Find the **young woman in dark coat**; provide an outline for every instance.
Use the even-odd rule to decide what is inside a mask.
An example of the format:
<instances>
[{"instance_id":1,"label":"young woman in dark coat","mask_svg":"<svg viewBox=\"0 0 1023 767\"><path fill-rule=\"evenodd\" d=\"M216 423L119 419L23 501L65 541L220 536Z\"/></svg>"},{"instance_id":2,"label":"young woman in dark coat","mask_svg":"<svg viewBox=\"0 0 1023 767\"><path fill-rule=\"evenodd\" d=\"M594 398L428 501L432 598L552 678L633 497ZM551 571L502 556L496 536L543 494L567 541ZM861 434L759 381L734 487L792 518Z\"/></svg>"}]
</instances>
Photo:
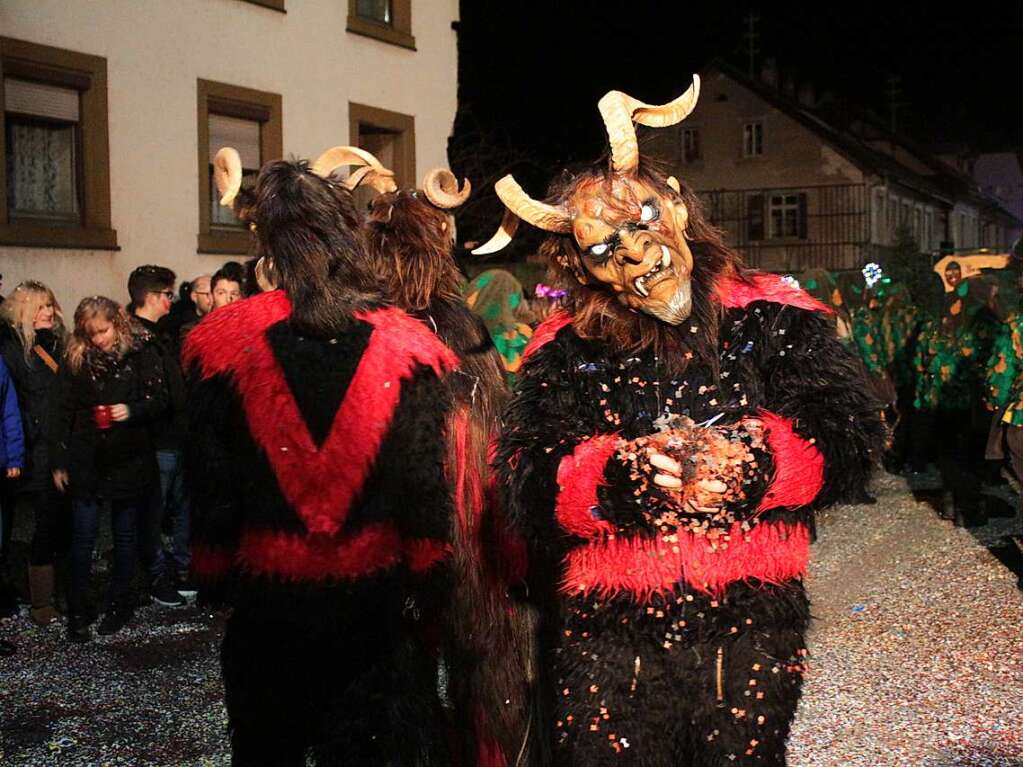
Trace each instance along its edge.
<instances>
[{"instance_id":1,"label":"young woman in dark coat","mask_svg":"<svg viewBox=\"0 0 1023 767\"><path fill-rule=\"evenodd\" d=\"M34 281L25 281L15 288L0 308L0 353L10 373L17 395L26 443L26 466L22 477L15 483L10 483L4 498L3 549L7 553L16 498L25 500L33 515L34 529L30 548L28 577L31 597L30 617L37 625L44 626L56 621L59 615L54 607L54 566L64 560L69 536L67 505L51 481L46 434L50 411L50 399L57 377L57 368L63 354L66 334L61 308L47 285Z\"/></svg>"},{"instance_id":2,"label":"young woman in dark coat","mask_svg":"<svg viewBox=\"0 0 1023 767\"><path fill-rule=\"evenodd\" d=\"M50 446L54 485L72 498L71 586L69 595L68 638L76 643L90 640L87 600L91 583L91 564L101 504L110 502L115 556L107 612L97 631L103 635L117 632L131 619L134 609L130 584L137 556L136 547L137 516L148 501L158 472L148 425L169 406L161 359L146 339L145 332L132 328L121 306L106 297L85 298L75 311L75 326L59 377L51 424Z\"/></svg>"}]
</instances>

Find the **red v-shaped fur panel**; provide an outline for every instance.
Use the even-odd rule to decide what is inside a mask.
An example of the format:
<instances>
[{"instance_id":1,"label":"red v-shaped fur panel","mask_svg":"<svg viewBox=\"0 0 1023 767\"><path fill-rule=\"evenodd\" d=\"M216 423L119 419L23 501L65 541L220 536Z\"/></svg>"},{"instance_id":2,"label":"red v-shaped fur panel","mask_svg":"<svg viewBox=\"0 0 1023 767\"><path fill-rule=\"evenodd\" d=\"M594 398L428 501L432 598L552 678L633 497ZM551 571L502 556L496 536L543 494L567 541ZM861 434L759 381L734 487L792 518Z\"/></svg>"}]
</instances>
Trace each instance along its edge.
<instances>
[{"instance_id":1,"label":"red v-shaped fur panel","mask_svg":"<svg viewBox=\"0 0 1023 767\"><path fill-rule=\"evenodd\" d=\"M820 302L805 291L786 282L779 275L764 273L752 274L752 285L733 278L724 278L717 283L716 291L721 304L727 309L744 308L754 301L765 301L787 305L811 311L815 311L830 315L834 313L832 309Z\"/></svg>"},{"instance_id":2,"label":"red v-shaped fur panel","mask_svg":"<svg viewBox=\"0 0 1023 767\"><path fill-rule=\"evenodd\" d=\"M427 328L398 309L388 308L355 315L373 326L371 336L326 439L318 448L309 432L281 368L265 336L266 329L290 316L290 303L282 291L274 291L219 309L190 333L183 355L185 365L199 364L202 377L229 375L236 385L252 436L268 457L282 494L311 533L338 534L370 471L400 399L402 381L410 379L418 365L429 367L440 377L458 366L457 357Z\"/></svg>"}]
</instances>

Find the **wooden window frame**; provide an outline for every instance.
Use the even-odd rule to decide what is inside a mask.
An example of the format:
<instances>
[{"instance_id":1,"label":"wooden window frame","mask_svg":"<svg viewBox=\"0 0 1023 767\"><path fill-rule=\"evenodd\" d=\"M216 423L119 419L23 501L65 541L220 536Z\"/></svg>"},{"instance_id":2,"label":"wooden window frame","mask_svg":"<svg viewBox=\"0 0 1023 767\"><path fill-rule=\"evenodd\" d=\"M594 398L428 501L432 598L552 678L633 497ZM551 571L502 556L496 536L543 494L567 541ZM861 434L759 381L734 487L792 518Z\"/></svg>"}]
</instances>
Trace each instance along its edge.
<instances>
[{"instance_id":1,"label":"wooden window frame","mask_svg":"<svg viewBox=\"0 0 1023 767\"><path fill-rule=\"evenodd\" d=\"M242 0L245 2L283 13L286 13L285 4L285 0Z\"/></svg>"},{"instance_id":2,"label":"wooden window frame","mask_svg":"<svg viewBox=\"0 0 1023 767\"><path fill-rule=\"evenodd\" d=\"M3 78L7 76L49 85L76 89L79 93L81 172L80 184L81 222L77 225L13 222L8 221L6 173L6 159L0 159L0 246L18 246L48 248L97 250L118 250L117 235L111 224L107 80L107 60L101 57L0 36L0 158L6 158L6 140Z\"/></svg>"},{"instance_id":3,"label":"wooden window frame","mask_svg":"<svg viewBox=\"0 0 1023 767\"><path fill-rule=\"evenodd\" d=\"M210 195L209 162L209 114L215 114L261 122L260 137L260 164L281 158L283 154L282 113L282 95L201 79L197 79L199 214L199 231L197 237L197 252L205 254L230 255L243 255L248 254L252 235L245 230L231 231L211 227L209 207Z\"/></svg>"},{"instance_id":4,"label":"wooden window frame","mask_svg":"<svg viewBox=\"0 0 1023 767\"><path fill-rule=\"evenodd\" d=\"M399 146L400 154L394 163L395 180L399 188L411 188L417 185L415 149L415 117L349 101L350 144L357 145L360 137L360 125L364 124L401 134L403 138Z\"/></svg>"},{"instance_id":5,"label":"wooden window frame","mask_svg":"<svg viewBox=\"0 0 1023 767\"><path fill-rule=\"evenodd\" d=\"M383 24L357 15L357 0L348 0L347 31L411 50L416 50L415 38L412 34L411 0L390 0L393 19L391 24Z\"/></svg>"}]
</instances>

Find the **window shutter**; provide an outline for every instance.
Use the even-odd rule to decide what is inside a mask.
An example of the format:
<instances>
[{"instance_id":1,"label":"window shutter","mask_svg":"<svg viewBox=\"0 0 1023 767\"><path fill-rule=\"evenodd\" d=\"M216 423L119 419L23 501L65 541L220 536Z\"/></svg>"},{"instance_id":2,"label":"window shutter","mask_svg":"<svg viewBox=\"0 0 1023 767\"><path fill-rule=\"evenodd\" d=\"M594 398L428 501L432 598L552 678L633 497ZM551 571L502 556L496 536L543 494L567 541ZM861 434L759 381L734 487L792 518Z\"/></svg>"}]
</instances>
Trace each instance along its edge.
<instances>
[{"instance_id":1,"label":"window shutter","mask_svg":"<svg viewBox=\"0 0 1023 767\"><path fill-rule=\"evenodd\" d=\"M5 111L71 122L79 122L79 92L76 90L10 78L4 78L4 87Z\"/></svg>"},{"instance_id":2,"label":"window shutter","mask_svg":"<svg viewBox=\"0 0 1023 767\"><path fill-rule=\"evenodd\" d=\"M808 235L807 199L807 193L799 193L798 207L799 213L798 219L799 221L799 239L807 239Z\"/></svg>"},{"instance_id":3,"label":"window shutter","mask_svg":"<svg viewBox=\"0 0 1023 767\"><path fill-rule=\"evenodd\" d=\"M764 210L765 198L763 194L756 194L747 196L748 239L752 241L764 240Z\"/></svg>"}]
</instances>

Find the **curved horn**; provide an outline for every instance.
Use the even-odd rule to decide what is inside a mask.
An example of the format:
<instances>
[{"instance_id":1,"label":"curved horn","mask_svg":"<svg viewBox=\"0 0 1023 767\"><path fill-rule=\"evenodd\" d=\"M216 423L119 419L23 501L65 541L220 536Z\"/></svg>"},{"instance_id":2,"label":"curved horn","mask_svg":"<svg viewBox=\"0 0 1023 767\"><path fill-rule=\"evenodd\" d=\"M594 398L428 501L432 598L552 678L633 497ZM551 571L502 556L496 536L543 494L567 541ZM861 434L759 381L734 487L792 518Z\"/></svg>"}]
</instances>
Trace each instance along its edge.
<instances>
[{"instance_id":1,"label":"curved horn","mask_svg":"<svg viewBox=\"0 0 1023 767\"><path fill-rule=\"evenodd\" d=\"M599 100L598 107L604 121L610 145L614 170L619 173L632 173L639 165L639 151L634 122L650 127L666 127L680 122L694 110L699 97L700 77L694 74L692 84L686 92L669 103L659 106L645 104L620 91L610 91Z\"/></svg>"},{"instance_id":2,"label":"curved horn","mask_svg":"<svg viewBox=\"0 0 1023 767\"><path fill-rule=\"evenodd\" d=\"M329 149L322 153L318 159L310 166L311 171L325 178L332 174L337 168L345 166L370 166L381 170L383 166L374 155L358 147L352 146L338 146Z\"/></svg>"},{"instance_id":3,"label":"curved horn","mask_svg":"<svg viewBox=\"0 0 1023 767\"><path fill-rule=\"evenodd\" d=\"M459 192L457 179L451 171L445 168L435 168L428 173L424 179L423 186L424 193L429 201L438 208L447 209L455 208L463 204L468 198L471 192L471 184L466 177L463 188Z\"/></svg>"},{"instance_id":4,"label":"curved horn","mask_svg":"<svg viewBox=\"0 0 1023 767\"><path fill-rule=\"evenodd\" d=\"M488 255L500 251L509 244L512 240L518 227L520 219L510 210L506 210L498 230L488 242L483 245L476 248L470 252L474 255Z\"/></svg>"},{"instance_id":5,"label":"curved horn","mask_svg":"<svg viewBox=\"0 0 1023 767\"><path fill-rule=\"evenodd\" d=\"M354 191L363 181L368 174L374 172L374 168L368 166L364 166L352 171L342 184L350 191Z\"/></svg>"},{"instance_id":6,"label":"curved horn","mask_svg":"<svg viewBox=\"0 0 1023 767\"><path fill-rule=\"evenodd\" d=\"M383 194L396 192L398 187L394 179L394 173L390 170L382 167L380 168L370 168L363 180L371 186L378 194Z\"/></svg>"},{"instance_id":7,"label":"curved horn","mask_svg":"<svg viewBox=\"0 0 1023 767\"><path fill-rule=\"evenodd\" d=\"M567 233L571 231L571 217L567 211L561 208L537 201L528 196L511 175L506 175L495 184L495 191L504 204L518 217L539 228L550 232Z\"/></svg>"},{"instance_id":8,"label":"curved horn","mask_svg":"<svg viewBox=\"0 0 1023 767\"><path fill-rule=\"evenodd\" d=\"M242 164L240 156L237 150L231 147L220 148L214 158L214 179L220 196L220 204L225 207L232 207L241 185L242 177Z\"/></svg>"}]
</instances>

